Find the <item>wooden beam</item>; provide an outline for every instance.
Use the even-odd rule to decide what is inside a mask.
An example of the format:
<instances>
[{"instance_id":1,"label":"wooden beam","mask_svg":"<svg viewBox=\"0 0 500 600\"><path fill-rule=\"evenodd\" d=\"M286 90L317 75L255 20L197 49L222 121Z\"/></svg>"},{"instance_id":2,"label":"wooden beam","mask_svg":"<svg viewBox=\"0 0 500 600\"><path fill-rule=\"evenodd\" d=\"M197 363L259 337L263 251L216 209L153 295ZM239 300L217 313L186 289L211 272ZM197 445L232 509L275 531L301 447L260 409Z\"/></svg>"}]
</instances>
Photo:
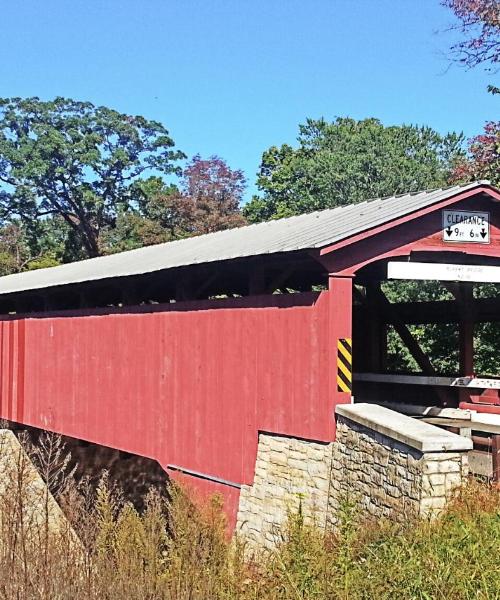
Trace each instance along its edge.
<instances>
[{"instance_id":1,"label":"wooden beam","mask_svg":"<svg viewBox=\"0 0 500 600\"><path fill-rule=\"evenodd\" d=\"M382 308L385 313L389 323L391 323L401 339L406 346L419 367L425 374L432 375L437 374L429 358L424 352L404 322L402 321L397 312L397 305L391 304L380 288L373 293L374 300Z\"/></svg>"},{"instance_id":2,"label":"wooden beam","mask_svg":"<svg viewBox=\"0 0 500 600\"><path fill-rule=\"evenodd\" d=\"M275 291L283 286L296 268L296 264L290 264L286 267L271 280L266 286L266 293L272 294Z\"/></svg>"},{"instance_id":3,"label":"wooden beam","mask_svg":"<svg viewBox=\"0 0 500 600\"><path fill-rule=\"evenodd\" d=\"M500 379L496 378L456 377L432 375L409 374L356 372L354 375L354 380L375 383L383 383L432 386L448 387L491 390L500 390Z\"/></svg>"},{"instance_id":4,"label":"wooden beam","mask_svg":"<svg viewBox=\"0 0 500 600\"><path fill-rule=\"evenodd\" d=\"M175 285L175 301L185 301L194 299L194 293L191 279L187 276L183 276L178 279Z\"/></svg>"},{"instance_id":5,"label":"wooden beam","mask_svg":"<svg viewBox=\"0 0 500 600\"><path fill-rule=\"evenodd\" d=\"M214 283L217 278L219 274L216 270L209 275L205 277L205 278L195 291L193 292L194 299L198 299L203 296L210 286Z\"/></svg>"},{"instance_id":6,"label":"wooden beam","mask_svg":"<svg viewBox=\"0 0 500 600\"><path fill-rule=\"evenodd\" d=\"M468 377L474 373L474 322L473 295L473 286L468 284L460 284L460 300L458 301L460 308L459 338L460 350L460 373Z\"/></svg>"},{"instance_id":7,"label":"wooden beam","mask_svg":"<svg viewBox=\"0 0 500 600\"><path fill-rule=\"evenodd\" d=\"M137 298L136 287L133 282L128 282L122 290L122 301L124 305L129 306L138 304ZM82 295L83 297L83 292Z\"/></svg>"},{"instance_id":8,"label":"wooden beam","mask_svg":"<svg viewBox=\"0 0 500 600\"><path fill-rule=\"evenodd\" d=\"M366 332L369 357L368 369L375 371L385 371L387 367L387 327L383 320L377 307L377 294L381 292L380 281L372 281L366 285L366 304L368 312L368 316L366 324L367 328Z\"/></svg>"},{"instance_id":9,"label":"wooden beam","mask_svg":"<svg viewBox=\"0 0 500 600\"><path fill-rule=\"evenodd\" d=\"M265 274L265 270L263 266L256 266L249 272L248 291L248 295L258 295L266 293Z\"/></svg>"},{"instance_id":10,"label":"wooden beam","mask_svg":"<svg viewBox=\"0 0 500 600\"><path fill-rule=\"evenodd\" d=\"M378 308L379 312L383 313L385 322L393 325L400 338L406 346L422 371L428 375L435 375L436 372L429 359L422 350L406 325L400 318L397 313L397 304L391 304L380 288L373 288L371 292L372 300ZM355 294L358 299L366 305L367 297L355 287Z\"/></svg>"},{"instance_id":11,"label":"wooden beam","mask_svg":"<svg viewBox=\"0 0 500 600\"><path fill-rule=\"evenodd\" d=\"M474 372L473 342L475 317L473 291L473 285L469 282L441 282L454 297L458 307L459 321L459 339L460 361L460 373L464 376L471 376Z\"/></svg>"},{"instance_id":12,"label":"wooden beam","mask_svg":"<svg viewBox=\"0 0 500 600\"><path fill-rule=\"evenodd\" d=\"M387 279L417 280L454 281L486 283L500 283L500 266L459 264L450 263L414 262L389 261L387 264Z\"/></svg>"}]
</instances>

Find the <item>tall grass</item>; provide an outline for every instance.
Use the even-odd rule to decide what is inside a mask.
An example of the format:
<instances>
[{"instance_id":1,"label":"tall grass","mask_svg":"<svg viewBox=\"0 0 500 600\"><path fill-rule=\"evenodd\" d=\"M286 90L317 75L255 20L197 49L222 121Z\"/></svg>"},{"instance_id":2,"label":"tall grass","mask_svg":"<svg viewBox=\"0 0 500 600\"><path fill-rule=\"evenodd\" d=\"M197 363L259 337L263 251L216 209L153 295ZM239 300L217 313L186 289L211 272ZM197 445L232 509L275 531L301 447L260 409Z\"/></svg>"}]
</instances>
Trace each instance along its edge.
<instances>
[{"instance_id":1,"label":"tall grass","mask_svg":"<svg viewBox=\"0 0 500 600\"><path fill-rule=\"evenodd\" d=\"M214 496L202 504L193 502L187 491L171 485L168 498L152 490L144 500L144 509L138 512L104 474L96 490L85 481L75 484L67 469L68 461L55 438L45 438L45 449L35 449L34 456L41 473L48 481L72 526L55 528L46 521L47 511L39 518L26 521L25 505L29 500L29 469L20 455L7 485L0 486L0 598L10 599L83 600L125 600L286 599L422 599L500 599L500 492L475 482L464 488L442 517L433 521L416 521L402 526L386 522L368 522L350 505L343 506L338 530L326 533L306 524L300 513L291 515L281 531L274 550L251 551L242 540L227 540L225 520L220 499Z\"/></svg>"}]
</instances>

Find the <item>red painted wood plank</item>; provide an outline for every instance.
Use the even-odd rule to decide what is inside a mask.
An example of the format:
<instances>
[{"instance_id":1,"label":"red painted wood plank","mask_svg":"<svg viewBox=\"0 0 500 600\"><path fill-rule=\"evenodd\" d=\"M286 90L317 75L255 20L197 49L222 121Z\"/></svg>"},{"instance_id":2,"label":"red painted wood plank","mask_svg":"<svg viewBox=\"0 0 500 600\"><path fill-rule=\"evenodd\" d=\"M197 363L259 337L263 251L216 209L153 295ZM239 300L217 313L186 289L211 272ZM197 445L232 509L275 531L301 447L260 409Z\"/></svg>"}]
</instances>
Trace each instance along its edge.
<instances>
[{"instance_id":1,"label":"red painted wood plank","mask_svg":"<svg viewBox=\"0 0 500 600\"><path fill-rule=\"evenodd\" d=\"M82 313L48 318L7 319L1 323L2 373L2 416L9 418L15 412L25 423L157 459L163 465L173 464L241 483L252 483L258 431L269 431L327 441L331 439L334 398L326 392L328 334L328 292L324 293L275 297L244 302L240 299L220 305L197 303L197 311L174 305L163 311L99 314Z\"/></svg>"}]
</instances>

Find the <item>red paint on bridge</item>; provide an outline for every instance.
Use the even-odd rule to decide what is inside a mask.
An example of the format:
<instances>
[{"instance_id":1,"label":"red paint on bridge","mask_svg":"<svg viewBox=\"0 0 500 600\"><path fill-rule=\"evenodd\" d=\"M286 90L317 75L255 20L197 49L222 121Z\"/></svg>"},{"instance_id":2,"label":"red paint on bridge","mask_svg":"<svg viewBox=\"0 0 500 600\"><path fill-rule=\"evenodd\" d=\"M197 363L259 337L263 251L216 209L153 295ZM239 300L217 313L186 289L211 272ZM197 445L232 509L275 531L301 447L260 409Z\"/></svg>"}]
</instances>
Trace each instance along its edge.
<instances>
[{"instance_id":1,"label":"red paint on bridge","mask_svg":"<svg viewBox=\"0 0 500 600\"><path fill-rule=\"evenodd\" d=\"M168 304L152 309L83 311L25 318L5 318L1 322L1 414L4 418L156 459L165 467L173 465L238 483L250 484L253 479L258 431L267 431L325 441L333 439L335 394L329 394L330 348L329 292ZM238 489L200 482L202 489L223 490L233 518L237 507Z\"/></svg>"}]
</instances>

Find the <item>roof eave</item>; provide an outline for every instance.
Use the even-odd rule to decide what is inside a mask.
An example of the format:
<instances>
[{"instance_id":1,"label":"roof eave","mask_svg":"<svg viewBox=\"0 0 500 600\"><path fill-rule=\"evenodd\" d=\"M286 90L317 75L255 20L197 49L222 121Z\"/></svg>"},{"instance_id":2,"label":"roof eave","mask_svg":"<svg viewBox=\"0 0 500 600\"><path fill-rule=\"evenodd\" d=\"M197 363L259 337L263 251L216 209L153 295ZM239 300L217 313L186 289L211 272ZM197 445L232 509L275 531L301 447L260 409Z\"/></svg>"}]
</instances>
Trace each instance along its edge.
<instances>
[{"instance_id":1,"label":"roof eave","mask_svg":"<svg viewBox=\"0 0 500 600\"><path fill-rule=\"evenodd\" d=\"M487 181L481 181L474 187L470 188L466 191L458 192L451 197L444 200L439 200L425 208L421 208L395 219L389 220L382 224L370 229L362 231L354 236L348 237L326 246L320 249L320 256L326 255L345 247L379 234L390 228L395 227L407 222L466 199L473 196L483 193L488 195L495 201L500 201L500 191Z\"/></svg>"}]
</instances>

